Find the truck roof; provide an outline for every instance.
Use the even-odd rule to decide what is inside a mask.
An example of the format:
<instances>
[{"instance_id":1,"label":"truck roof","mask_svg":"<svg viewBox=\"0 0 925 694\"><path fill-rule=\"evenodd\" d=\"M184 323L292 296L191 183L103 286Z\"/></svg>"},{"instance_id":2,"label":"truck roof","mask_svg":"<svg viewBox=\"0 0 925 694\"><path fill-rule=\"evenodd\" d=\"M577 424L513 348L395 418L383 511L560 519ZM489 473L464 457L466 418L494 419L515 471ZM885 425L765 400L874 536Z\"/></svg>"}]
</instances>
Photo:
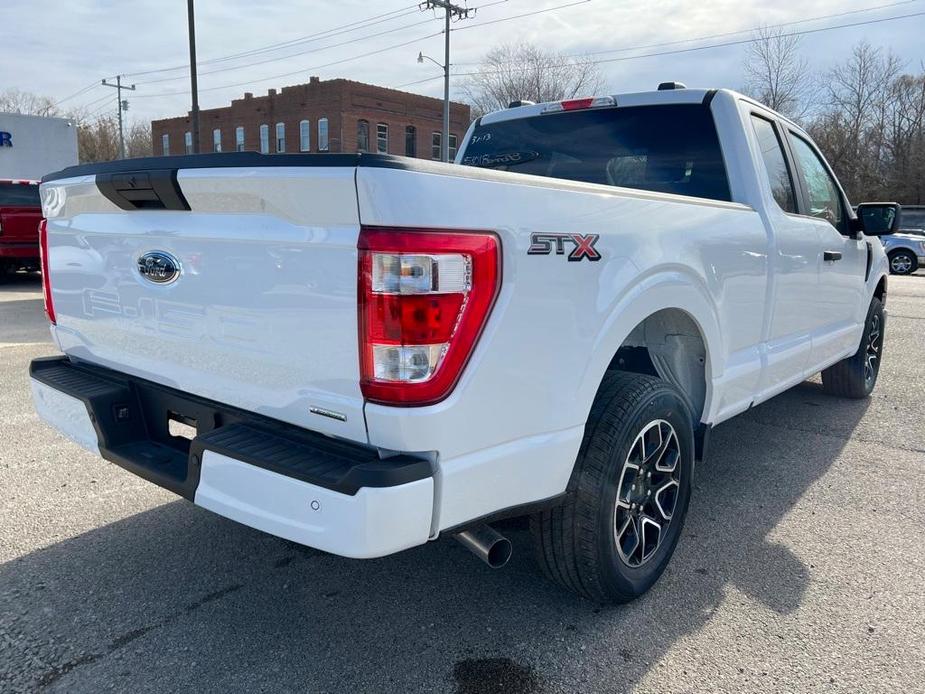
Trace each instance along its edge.
<instances>
[{"instance_id":1,"label":"truck roof","mask_svg":"<svg viewBox=\"0 0 925 694\"><path fill-rule=\"evenodd\" d=\"M613 106L622 107L668 104L684 104L709 103L719 92L736 99L743 99L760 106L796 127L800 127L786 117L749 97L729 89L677 87L647 91L616 94L604 96L588 97L587 100L612 100ZM483 125L540 115L555 110L571 110L561 108L564 105L587 99L570 99L565 101L557 101L517 106L483 115L481 119Z\"/></svg>"}]
</instances>

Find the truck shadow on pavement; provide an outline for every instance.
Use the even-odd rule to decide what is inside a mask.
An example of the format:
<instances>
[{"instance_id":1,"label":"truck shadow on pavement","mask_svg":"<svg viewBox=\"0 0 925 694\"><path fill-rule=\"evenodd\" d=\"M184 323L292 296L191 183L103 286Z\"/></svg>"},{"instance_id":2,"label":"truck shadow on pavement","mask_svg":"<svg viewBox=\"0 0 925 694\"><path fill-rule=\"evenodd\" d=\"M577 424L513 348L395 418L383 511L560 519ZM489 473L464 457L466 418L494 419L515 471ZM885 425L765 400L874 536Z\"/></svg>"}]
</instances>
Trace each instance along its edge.
<instances>
[{"instance_id":1,"label":"truck shadow on pavement","mask_svg":"<svg viewBox=\"0 0 925 694\"><path fill-rule=\"evenodd\" d=\"M757 609L788 615L799 606L810 581L810 569L786 546L774 541L774 529L837 458L869 402L830 399L816 383L806 383L714 430L709 460L698 469L691 509L679 549L662 580L642 599L623 607L601 607L572 596L546 581L533 565L529 537L522 523L508 524L516 554L506 569L493 572L448 538L380 561L352 561L310 550L227 521L184 502L170 502L0 565L0 645L0 682L6 676L13 690L42 688L95 692L109 686L122 691L454 691L463 693L574 691L626 691L641 683L675 642L705 627L727 595L758 603ZM758 617L751 628L765 628Z\"/></svg>"}]
</instances>

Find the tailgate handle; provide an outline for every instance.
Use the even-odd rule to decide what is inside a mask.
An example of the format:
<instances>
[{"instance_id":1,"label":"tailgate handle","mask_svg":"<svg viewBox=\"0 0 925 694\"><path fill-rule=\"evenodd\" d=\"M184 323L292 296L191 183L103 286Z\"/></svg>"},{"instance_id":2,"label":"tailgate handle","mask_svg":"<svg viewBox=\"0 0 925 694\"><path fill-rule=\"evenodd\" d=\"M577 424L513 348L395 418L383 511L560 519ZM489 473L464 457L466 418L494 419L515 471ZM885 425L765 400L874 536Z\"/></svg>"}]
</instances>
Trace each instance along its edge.
<instances>
[{"instance_id":1,"label":"tailgate handle","mask_svg":"<svg viewBox=\"0 0 925 694\"><path fill-rule=\"evenodd\" d=\"M115 173L101 173L96 176L96 186L104 196L123 210L155 209L174 210L190 210L189 206L177 182L177 169L162 169L160 170L130 171Z\"/></svg>"}]
</instances>

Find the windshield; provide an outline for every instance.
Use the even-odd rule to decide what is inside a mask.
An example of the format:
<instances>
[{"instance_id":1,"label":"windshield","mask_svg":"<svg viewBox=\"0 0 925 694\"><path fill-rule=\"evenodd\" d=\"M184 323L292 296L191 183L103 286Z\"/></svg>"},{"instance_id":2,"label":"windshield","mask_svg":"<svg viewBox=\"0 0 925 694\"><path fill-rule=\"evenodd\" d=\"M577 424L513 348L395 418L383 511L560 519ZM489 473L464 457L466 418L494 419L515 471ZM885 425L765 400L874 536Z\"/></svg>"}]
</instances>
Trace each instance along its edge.
<instances>
[{"instance_id":1,"label":"windshield","mask_svg":"<svg viewBox=\"0 0 925 694\"><path fill-rule=\"evenodd\" d=\"M38 185L7 182L0 182L0 206L40 206L40 202L39 189Z\"/></svg>"},{"instance_id":2,"label":"windshield","mask_svg":"<svg viewBox=\"0 0 925 694\"><path fill-rule=\"evenodd\" d=\"M721 200L730 200L728 180L716 131L709 108L698 104L593 109L547 114L476 126L461 160L463 165L506 170L535 175Z\"/></svg>"}]
</instances>

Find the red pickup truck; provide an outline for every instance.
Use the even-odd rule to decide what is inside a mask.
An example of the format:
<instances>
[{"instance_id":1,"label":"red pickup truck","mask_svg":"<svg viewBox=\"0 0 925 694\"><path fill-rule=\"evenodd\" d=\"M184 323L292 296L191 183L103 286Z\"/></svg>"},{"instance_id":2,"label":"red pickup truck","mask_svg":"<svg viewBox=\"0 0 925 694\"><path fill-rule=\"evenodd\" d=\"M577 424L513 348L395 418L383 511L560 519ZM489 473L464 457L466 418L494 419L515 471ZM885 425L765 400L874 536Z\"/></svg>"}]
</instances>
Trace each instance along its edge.
<instances>
[{"instance_id":1,"label":"red pickup truck","mask_svg":"<svg viewBox=\"0 0 925 694\"><path fill-rule=\"evenodd\" d=\"M39 269L39 242L38 227L42 217L39 189L39 181L0 179L0 277L7 273L22 269L34 271Z\"/></svg>"}]
</instances>

